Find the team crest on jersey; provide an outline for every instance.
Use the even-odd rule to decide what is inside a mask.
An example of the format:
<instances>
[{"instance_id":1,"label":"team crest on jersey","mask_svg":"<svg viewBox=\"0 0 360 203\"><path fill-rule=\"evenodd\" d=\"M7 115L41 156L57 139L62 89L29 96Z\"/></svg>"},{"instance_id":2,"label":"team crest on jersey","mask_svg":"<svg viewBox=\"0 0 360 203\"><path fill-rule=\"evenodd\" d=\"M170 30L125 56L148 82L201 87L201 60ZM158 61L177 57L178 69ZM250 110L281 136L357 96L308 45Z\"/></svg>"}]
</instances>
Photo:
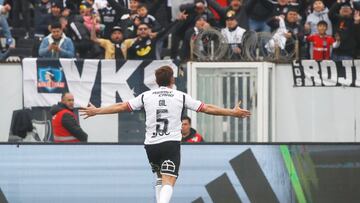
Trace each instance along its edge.
<instances>
[{"instance_id":1,"label":"team crest on jersey","mask_svg":"<svg viewBox=\"0 0 360 203\"><path fill-rule=\"evenodd\" d=\"M174 173L175 171L176 166L175 166L174 162L173 162L170 160L166 160L162 163L161 167L161 171L164 172L170 172Z\"/></svg>"}]
</instances>

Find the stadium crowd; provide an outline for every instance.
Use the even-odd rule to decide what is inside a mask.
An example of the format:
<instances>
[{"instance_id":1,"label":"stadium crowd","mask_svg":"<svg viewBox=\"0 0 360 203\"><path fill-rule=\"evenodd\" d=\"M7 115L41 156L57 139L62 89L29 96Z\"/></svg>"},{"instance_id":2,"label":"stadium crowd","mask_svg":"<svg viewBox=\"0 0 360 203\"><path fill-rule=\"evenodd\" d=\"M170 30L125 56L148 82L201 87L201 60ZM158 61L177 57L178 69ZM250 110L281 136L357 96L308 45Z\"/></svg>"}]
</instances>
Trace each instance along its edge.
<instances>
[{"instance_id":1,"label":"stadium crowd","mask_svg":"<svg viewBox=\"0 0 360 203\"><path fill-rule=\"evenodd\" d=\"M173 1L169 0L0 0L0 21L2 44L0 59L5 59L11 50L21 46L25 42L31 42L32 51L29 56L38 57L57 58L61 57L68 58L141 59L160 59L166 56L171 58L185 61L191 58L192 41L204 30L212 27L217 29L224 37L234 60L241 60L239 56L244 48L242 44L244 36L249 32L263 32L274 33L273 38L281 49L294 49L294 45L288 42L297 41L301 58L309 58L318 60L329 59L338 60L358 58L360 54L360 0L217 0L195 0L190 3L184 3L179 6L177 16L172 18L172 7ZM12 31L20 28L24 31L20 36L13 36ZM267 43L267 48L270 52L274 45ZM165 47L169 48L168 52L163 51Z\"/></svg>"}]
</instances>

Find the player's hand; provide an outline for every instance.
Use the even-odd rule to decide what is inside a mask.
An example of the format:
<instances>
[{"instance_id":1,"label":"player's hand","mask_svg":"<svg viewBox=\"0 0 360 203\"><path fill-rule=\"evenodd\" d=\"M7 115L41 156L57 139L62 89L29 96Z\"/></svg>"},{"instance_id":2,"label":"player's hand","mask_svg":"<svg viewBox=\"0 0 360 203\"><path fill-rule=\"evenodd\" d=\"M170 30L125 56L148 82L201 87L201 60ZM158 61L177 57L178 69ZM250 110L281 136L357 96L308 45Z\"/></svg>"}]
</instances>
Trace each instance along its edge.
<instances>
[{"instance_id":1,"label":"player's hand","mask_svg":"<svg viewBox=\"0 0 360 203\"><path fill-rule=\"evenodd\" d=\"M83 116L85 120L86 119L88 118L96 115L96 111L97 109L93 104L89 103L88 107L81 107L79 111L80 112L80 116Z\"/></svg>"},{"instance_id":2,"label":"player's hand","mask_svg":"<svg viewBox=\"0 0 360 203\"><path fill-rule=\"evenodd\" d=\"M236 116L236 117L243 118L249 117L251 115L250 111L243 109L240 108L241 101L239 101L239 103L235 106L233 110Z\"/></svg>"}]
</instances>

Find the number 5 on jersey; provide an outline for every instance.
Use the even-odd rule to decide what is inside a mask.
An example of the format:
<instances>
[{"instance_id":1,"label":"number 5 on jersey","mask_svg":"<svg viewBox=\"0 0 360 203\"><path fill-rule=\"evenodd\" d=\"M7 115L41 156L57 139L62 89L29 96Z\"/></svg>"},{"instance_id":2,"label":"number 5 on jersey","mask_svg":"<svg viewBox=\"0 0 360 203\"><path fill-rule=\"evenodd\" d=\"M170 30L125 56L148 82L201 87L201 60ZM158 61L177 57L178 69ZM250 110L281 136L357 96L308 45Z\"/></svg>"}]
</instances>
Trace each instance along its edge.
<instances>
[{"instance_id":1,"label":"number 5 on jersey","mask_svg":"<svg viewBox=\"0 0 360 203\"><path fill-rule=\"evenodd\" d=\"M169 135L171 133L167 132L169 123L168 119L162 117L163 114L167 114L168 112L168 110L166 109L157 109L156 112L156 123L157 121L156 128L156 133L153 133L152 139L153 138L157 136L157 135L161 136L165 135Z\"/></svg>"}]
</instances>

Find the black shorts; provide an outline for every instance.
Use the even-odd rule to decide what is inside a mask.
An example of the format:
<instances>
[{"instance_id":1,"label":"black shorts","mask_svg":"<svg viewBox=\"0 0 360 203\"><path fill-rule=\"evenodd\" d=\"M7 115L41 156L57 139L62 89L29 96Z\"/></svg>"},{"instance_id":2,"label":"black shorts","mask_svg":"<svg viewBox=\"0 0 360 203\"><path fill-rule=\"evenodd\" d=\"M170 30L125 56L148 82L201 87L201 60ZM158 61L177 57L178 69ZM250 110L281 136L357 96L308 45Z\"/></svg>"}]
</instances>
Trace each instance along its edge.
<instances>
[{"instance_id":1,"label":"black shorts","mask_svg":"<svg viewBox=\"0 0 360 203\"><path fill-rule=\"evenodd\" d=\"M169 141L161 143L150 145L145 145L145 148L149 162L151 166L153 173L158 172L161 174L177 177L180 165L180 141Z\"/></svg>"}]
</instances>

